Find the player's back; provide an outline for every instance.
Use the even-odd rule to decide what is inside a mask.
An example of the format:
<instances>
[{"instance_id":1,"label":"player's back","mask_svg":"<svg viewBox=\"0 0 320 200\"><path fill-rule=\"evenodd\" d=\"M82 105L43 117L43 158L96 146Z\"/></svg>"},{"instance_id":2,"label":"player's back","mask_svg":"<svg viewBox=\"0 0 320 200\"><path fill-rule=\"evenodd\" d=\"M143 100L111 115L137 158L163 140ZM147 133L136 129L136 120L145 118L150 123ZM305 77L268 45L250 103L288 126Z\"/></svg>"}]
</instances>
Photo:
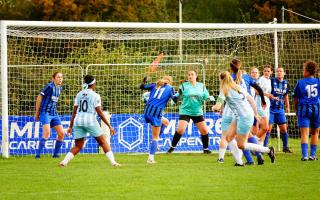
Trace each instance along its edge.
<instances>
[{"instance_id":1,"label":"player's back","mask_svg":"<svg viewBox=\"0 0 320 200\"><path fill-rule=\"evenodd\" d=\"M74 106L75 105L79 106L78 107L77 114L75 120L75 125L78 126L94 126L98 123L96 119L96 112L95 108L99 106L101 106L101 99L99 94L90 89L86 89L79 92L76 97Z\"/></svg>"},{"instance_id":2,"label":"player's back","mask_svg":"<svg viewBox=\"0 0 320 200\"><path fill-rule=\"evenodd\" d=\"M152 105L156 107L162 108L166 108L165 107L168 101L174 94L174 92L173 87L167 84L164 85L158 88L156 88L156 86L153 87L150 92L150 96L147 102L147 105Z\"/></svg>"},{"instance_id":3,"label":"player's back","mask_svg":"<svg viewBox=\"0 0 320 200\"><path fill-rule=\"evenodd\" d=\"M299 105L311 105L318 104L319 102L320 83L320 79L319 78L315 78L309 77L311 78L306 78L299 80L298 81L296 86L294 90L294 96L299 99Z\"/></svg>"},{"instance_id":4,"label":"player's back","mask_svg":"<svg viewBox=\"0 0 320 200\"><path fill-rule=\"evenodd\" d=\"M236 116L243 116L252 115L253 113L253 111L249 103L246 98L247 94L248 96L247 90L246 92L244 88L241 88L241 92L236 91L232 89L230 89L227 96L226 97L226 101L230 108Z\"/></svg>"},{"instance_id":5,"label":"player's back","mask_svg":"<svg viewBox=\"0 0 320 200\"><path fill-rule=\"evenodd\" d=\"M150 96L146 104L145 110L144 113L151 116L158 117L162 116L162 113L169 99L173 97L174 93L174 91L173 87L167 84L157 88L156 85L157 84L151 84L146 87L146 88L150 89Z\"/></svg>"}]
</instances>

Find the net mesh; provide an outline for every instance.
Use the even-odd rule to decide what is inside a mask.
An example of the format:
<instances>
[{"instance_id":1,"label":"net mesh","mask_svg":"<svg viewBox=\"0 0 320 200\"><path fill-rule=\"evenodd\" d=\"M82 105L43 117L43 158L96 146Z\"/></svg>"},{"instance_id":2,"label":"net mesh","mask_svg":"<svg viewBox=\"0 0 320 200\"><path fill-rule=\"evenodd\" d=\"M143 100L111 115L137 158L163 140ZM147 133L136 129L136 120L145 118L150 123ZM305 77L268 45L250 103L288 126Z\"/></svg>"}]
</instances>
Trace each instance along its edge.
<instances>
[{"instance_id":1,"label":"net mesh","mask_svg":"<svg viewBox=\"0 0 320 200\"><path fill-rule=\"evenodd\" d=\"M262 66L269 64L274 65L275 56L274 49L274 30L263 29L259 30L242 29L224 30L200 29L184 29L181 34L178 29L100 28L15 27L11 26L8 30L8 76L10 129L10 151L11 155L20 154L34 154L38 139L41 134L41 128L39 123L34 122L35 100L41 89L49 82L54 71L60 70L64 75L64 89L58 104L58 111L66 125L71 113L75 95L80 90L83 75L92 73L97 79L98 84L97 92L101 95L104 109L112 113L111 121L118 131L124 133L114 137L112 142L113 148L123 152L147 152L150 138L150 127L141 127L144 104L141 100L142 91L138 89L139 84L144 76L149 75L154 82L163 75L171 75L175 79L173 84L177 90L181 80L186 79L187 71L192 68L196 68L199 72L200 80L205 83L210 93L217 97L219 85L218 76L220 71L227 70L231 58L239 58L245 71L255 66L262 71ZM298 79L302 78L302 65L308 58L320 63L320 51L319 30L278 30L279 65L285 68L287 78L292 89ZM299 135L295 116L288 116L289 134L293 140L289 140L289 146L298 146L297 139ZM149 65L156 58L160 51L164 51L165 55L156 72L150 72ZM162 151L168 147L170 138L176 124L172 122L165 132L171 134L164 134ZM166 109L167 116L175 121L179 106L175 105ZM87 153L95 153L99 150L91 138L87 147ZM188 145L179 150L186 151L201 150L196 146ZM218 138L212 136L210 145L213 150L217 148ZM51 153L55 135L53 130L52 138L46 152ZM218 124L215 118L211 129L216 131ZM70 147L65 143L62 152L66 152ZM188 65L180 65L180 59L185 63L199 63ZM207 103L206 110L210 114L211 105ZM199 138L195 137L193 143L200 144ZM180 41L182 41L182 55L179 48ZM66 138L67 142L72 144L72 138Z\"/></svg>"}]
</instances>

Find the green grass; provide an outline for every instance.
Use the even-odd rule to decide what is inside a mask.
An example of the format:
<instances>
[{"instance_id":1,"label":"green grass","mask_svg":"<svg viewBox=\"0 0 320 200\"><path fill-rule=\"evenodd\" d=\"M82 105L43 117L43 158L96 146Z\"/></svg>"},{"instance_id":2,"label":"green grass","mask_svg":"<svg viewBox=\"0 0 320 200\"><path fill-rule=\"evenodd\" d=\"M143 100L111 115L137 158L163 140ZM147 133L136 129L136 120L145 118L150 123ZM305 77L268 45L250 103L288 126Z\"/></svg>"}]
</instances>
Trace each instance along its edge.
<instances>
[{"instance_id":1,"label":"green grass","mask_svg":"<svg viewBox=\"0 0 320 200\"><path fill-rule=\"evenodd\" d=\"M146 164L147 155L130 155L116 154L116 159L124 166L120 168L112 168L104 155L80 155L75 157L67 167L63 168L58 167L59 160L47 157L36 160L32 157L14 157L7 159L0 159L0 199L61 199L65 200L74 199L148 199L179 199L183 200L194 199L200 200L217 199L319 199L320 191L317 187L319 181L320 169L319 161L300 162L300 153L296 152L292 154L278 154L276 163L271 164L269 158L265 156L265 166L247 166L243 168L233 166L233 158L227 154L225 163L221 164L216 162L217 154L208 155L198 154L175 154L171 155L161 154L156 156L157 164L151 166Z\"/></svg>"}]
</instances>

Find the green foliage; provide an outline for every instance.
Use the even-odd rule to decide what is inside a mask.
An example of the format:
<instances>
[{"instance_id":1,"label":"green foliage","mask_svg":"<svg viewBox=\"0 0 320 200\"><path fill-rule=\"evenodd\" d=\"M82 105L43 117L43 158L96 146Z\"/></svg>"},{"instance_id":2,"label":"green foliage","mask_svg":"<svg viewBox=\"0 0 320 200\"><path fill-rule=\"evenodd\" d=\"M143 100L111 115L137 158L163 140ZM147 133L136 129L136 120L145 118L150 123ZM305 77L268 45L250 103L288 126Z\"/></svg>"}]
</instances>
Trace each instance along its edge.
<instances>
[{"instance_id":1,"label":"green foliage","mask_svg":"<svg viewBox=\"0 0 320 200\"><path fill-rule=\"evenodd\" d=\"M53 0L0 0L0 19L13 20L33 20L78 21L98 21L121 22L179 22L179 0L173 0L87 0L63 0L59 1ZM280 22L281 18L281 6L315 19L320 19L320 15L318 11L320 7L319 1L296 0L265 0L267 1L255 0L183 0L183 22L196 23L238 23L243 22L247 23L258 22L270 22L276 17ZM285 21L290 23L305 22L313 23L306 18L302 18L292 13L285 12Z\"/></svg>"},{"instance_id":2,"label":"green foliage","mask_svg":"<svg viewBox=\"0 0 320 200\"><path fill-rule=\"evenodd\" d=\"M217 155L187 154L174 154L169 156L164 154L156 155L157 165L146 165L147 155L138 155L116 154L114 158L124 166L120 168L111 167L105 155L78 155L64 168L58 168L59 160L43 156L39 161L31 157L0 159L1 169L0 174L2 178L0 187L1 193L1 199L7 200L12 199L18 200L31 199L62 199L66 200L81 199L111 199L115 200L122 199L148 199L152 200L163 199L189 200L194 199L268 199L272 198L279 199L317 199L320 194L319 190L313 186L317 186L320 167L319 162L300 162L300 153L296 151L293 155L283 154L277 155L276 163L271 164L266 156L264 166L247 166L239 168L233 166L234 162L231 155L226 156L225 163L221 164L217 163Z\"/></svg>"}]
</instances>

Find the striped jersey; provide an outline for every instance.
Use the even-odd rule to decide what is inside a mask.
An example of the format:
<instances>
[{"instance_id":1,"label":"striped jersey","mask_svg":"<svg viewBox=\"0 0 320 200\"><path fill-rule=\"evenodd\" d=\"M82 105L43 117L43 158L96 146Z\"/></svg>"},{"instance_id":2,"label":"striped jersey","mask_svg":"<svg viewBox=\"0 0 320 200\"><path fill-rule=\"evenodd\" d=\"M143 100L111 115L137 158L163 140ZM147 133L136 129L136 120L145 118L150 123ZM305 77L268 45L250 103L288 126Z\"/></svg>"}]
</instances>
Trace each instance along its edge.
<instances>
[{"instance_id":1,"label":"striped jersey","mask_svg":"<svg viewBox=\"0 0 320 200\"><path fill-rule=\"evenodd\" d=\"M278 97L279 100L278 101L271 99L270 100L270 111L275 113L279 112L283 112L280 110L284 110L284 98L287 94L288 96L289 89L289 85L287 81L288 80L285 80L281 81L276 78L272 78L271 81L271 93L274 97Z\"/></svg>"},{"instance_id":2,"label":"striped jersey","mask_svg":"<svg viewBox=\"0 0 320 200\"><path fill-rule=\"evenodd\" d=\"M194 85L193 85L189 82L184 82L184 83L180 85L179 89L180 89L182 98L182 102L179 109L179 113L180 115L199 116L203 115L203 110L202 105L203 107L203 102L209 97L209 93L207 89L205 87L203 83L198 82Z\"/></svg>"},{"instance_id":3,"label":"striped jersey","mask_svg":"<svg viewBox=\"0 0 320 200\"><path fill-rule=\"evenodd\" d=\"M75 126L99 126L99 124L96 117L97 115L95 108L101 106L101 99L100 95L95 92L91 89L86 89L81 91L77 94L74 102L74 106L78 106L78 108L74 123Z\"/></svg>"},{"instance_id":4,"label":"striped jersey","mask_svg":"<svg viewBox=\"0 0 320 200\"><path fill-rule=\"evenodd\" d=\"M44 87L40 93L41 96L43 97L41 102L40 109L40 113L44 112L49 114L50 115L58 115L57 110L57 103L59 98L62 91L62 87L60 86L55 85L54 82L50 82Z\"/></svg>"},{"instance_id":5,"label":"striped jersey","mask_svg":"<svg viewBox=\"0 0 320 200\"><path fill-rule=\"evenodd\" d=\"M150 90L150 95L145 107L144 113L145 115L149 115L155 117L162 117L162 115L163 111L167 104L170 98L174 99L174 90L172 86L167 84L164 85L158 88L156 88L156 83L151 83L153 84L144 85L142 89L149 90Z\"/></svg>"}]
</instances>

